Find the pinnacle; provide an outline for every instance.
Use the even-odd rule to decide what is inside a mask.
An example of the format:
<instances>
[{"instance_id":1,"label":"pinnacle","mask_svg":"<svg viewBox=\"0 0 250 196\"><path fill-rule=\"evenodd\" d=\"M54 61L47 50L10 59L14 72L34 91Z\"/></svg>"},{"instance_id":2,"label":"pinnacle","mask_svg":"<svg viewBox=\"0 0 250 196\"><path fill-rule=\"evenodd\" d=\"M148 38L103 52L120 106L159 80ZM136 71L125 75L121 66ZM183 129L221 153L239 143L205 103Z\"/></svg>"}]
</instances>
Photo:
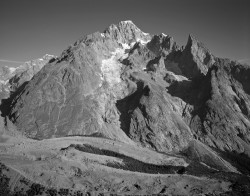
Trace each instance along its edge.
<instances>
[{"instance_id":1,"label":"pinnacle","mask_svg":"<svg viewBox=\"0 0 250 196\"><path fill-rule=\"evenodd\" d=\"M194 35L193 34L189 34L188 39L188 41L198 41Z\"/></svg>"}]
</instances>

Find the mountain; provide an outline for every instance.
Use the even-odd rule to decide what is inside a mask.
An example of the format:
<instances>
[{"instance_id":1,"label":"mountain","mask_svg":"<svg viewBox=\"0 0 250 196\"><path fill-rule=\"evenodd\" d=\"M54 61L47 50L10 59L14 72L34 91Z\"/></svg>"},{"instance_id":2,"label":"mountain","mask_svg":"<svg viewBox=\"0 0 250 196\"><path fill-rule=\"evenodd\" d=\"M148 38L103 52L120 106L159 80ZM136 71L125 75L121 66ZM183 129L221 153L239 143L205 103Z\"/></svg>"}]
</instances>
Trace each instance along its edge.
<instances>
[{"instance_id":1,"label":"mountain","mask_svg":"<svg viewBox=\"0 0 250 196\"><path fill-rule=\"evenodd\" d=\"M119 155L121 146L135 146L152 150L153 152L171 156L171 160L176 156L185 160L187 165L177 163L176 158L171 167L175 173L199 176L204 176L214 179L219 179L226 183L231 183L230 194L240 194L249 190L250 158L250 90L248 83L250 82L250 67L231 60L217 57L210 52L205 45L192 35L189 35L186 46L180 48L173 38L165 34L151 35L142 31L131 21L123 21L112 25L103 31L84 36L66 49L58 58L47 59L45 65L29 67L32 63L26 64L29 68L13 77L9 81L14 92L10 98L4 100L1 109L7 126L13 123L17 130L29 138L46 141L52 138L61 138L72 136L80 136L97 138L94 143L71 145L60 149L61 156L69 158L71 153L82 152L121 158L125 165L120 167L139 172L130 166L134 163L139 164L139 168L144 167L133 159L140 159L132 153ZM93 147L97 142L112 141L119 146L118 150L110 148L103 151L103 145ZM236 181L244 178L244 189ZM115 167L116 163L109 163L108 166Z\"/></svg>"}]
</instances>

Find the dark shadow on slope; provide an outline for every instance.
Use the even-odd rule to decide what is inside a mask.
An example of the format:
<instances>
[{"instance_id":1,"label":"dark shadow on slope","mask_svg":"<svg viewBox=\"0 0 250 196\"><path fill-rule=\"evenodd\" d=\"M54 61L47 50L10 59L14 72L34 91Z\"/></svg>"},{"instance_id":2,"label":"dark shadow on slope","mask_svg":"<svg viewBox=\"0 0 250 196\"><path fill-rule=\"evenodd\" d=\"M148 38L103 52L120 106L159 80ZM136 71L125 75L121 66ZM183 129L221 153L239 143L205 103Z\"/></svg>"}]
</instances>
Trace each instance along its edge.
<instances>
[{"instance_id":1,"label":"dark shadow on slope","mask_svg":"<svg viewBox=\"0 0 250 196\"><path fill-rule=\"evenodd\" d=\"M157 68L153 65L158 64L161 57L162 56L157 56L159 57L156 57L148 62L146 66L148 72L149 71L156 71Z\"/></svg>"},{"instance_id":2,"label":"dark shadow on slope","mask_svg":"<svg viewBox=\"0 0 250 196\"><path fill-rule=\"evenodd\" d=\"M16 102L16 99L17 97L23 90L28 83L27 81L25 82L15 91L11 93L9 98L5 99L3 99L2 98L0 107L1 115L1 116L5 118L5 126L7 122L6 123L6 118L9 117L11 109L12 109L12 104L13 106Z\"/></svg>"},{"instance_id":3,"label":"dark shadow on slope","mask_svg":"<svg viewBox=\"0 0 250 196\"><path fill-rule=\"evenodd\" d=\"M232 75L237 81L241 83L243 89L249 96L250 94L250 87L249 83L250 81L250 68L249 66L239 65L235 65L232 69Z\"/></svg>"},{"instance_id":4,"label":"dark shadow on slope","mask_svg":"<svg viewBox=\"0 0 250 196\"><path fill-rule=\"evenodd\" d=\"M193 102L193 94L190 92L194 91L193 86L193 82L188 80L184 80L182 81L176 81L171 85L167 88L169 94L175 97L179 97L180 98L187 103L191 104L191 105L195 104Z\"/></svg>"},{"instance_id":5,"label":"dark shadow on slope","mask_svg":"<svg viewBox=\"0 0 250 196\"><path fill-rule=\"evenodd\" d=\"M211 93L212 89L211 84L211 70L206 74L208 75L204 76L190 80L177 81L175 82L167 88L169 94L173 96L173 97L177 97L181 99L187 103L188 104L193 106L194 108L192 112L191 113L192 117L198 116L200 118L201 122L203 122L207 112L207 108L206 104L209 99L211 99Z\"/></svg>"},{"instance_id":6,"label":"dark shadow on slope","mask_svg":"<svg viewBox=\"0 0 250 196\"><path fill-rule=\"evenodd\" d=\"M204 165L197 161L192 161L186 169L186 173L184 174L191 175L192 175L200 177L204 177L212 179L216 179L222 181L226 181L231 183L230 187L231 189L232 190L228 192L224 195L232 195L230 196L239 195L243 195L241 196L249 195L250 191L250 180L249 176L245 175L243 175L231 172L227 172L211 170Z\"/></svg>"},{"instance_id":7,"label":"dark shadow on slope","mask_svg":"<svg viewBox=\"0 0 250 196\"><path fill-rule=\"evenodd\" d=\"M211 86L210 82L211 78L211 74L209 73L205 76L204 76L190 80L174 81L167 89L169 94L173 96L181 98L182 100L191 105L198 106L202 104L210 98Z\"/></svg>"},{"instance_id":8,"label":"dark shadow on slope","mask_svg":"<svg viewBox=\"0 0 250 196\"><path fill-rule=\"evenodd\" d=\"M192 111L190 111L191 117L189 127L195 132L202 132L202 134L207 134L206 128L204 127L203 123L205 120L206 116L210 109L207 103L211 98L212 95L211 72L212 69L210 69L206 76L203 76L195 78L191 80L176 81L171 85L167 88L168 92L171 96L180 98L181 99L185 102L193 107ZM194 136L196 138L197 138L195 134Z\"/></svg>"},{"instance_id":9,"label":"dark shadow on slope","mask_svg":"<svg viewBox=\"0 0 250 196\"><path fill-rule=\"evenodd\" d=\"M250 159L246 154L242 153L240 153L240 154L236 152L222 151L218 149L214 149L221 157L227 161L233 166L238 169L241 173L246 175L250 175Z\"/></svg>"},{"instance_id":10,"label":"dark shadow on slope","mask_svg":"<svg viewBox=\"0 0 250 196\"><path fill-rule=\"evenodd\" d=\"M231 189L232 190L225 195L249 195L246 193L249 193L250 189L250 177L244 174L247 174L240 170L238 170L244 173L240 174L232 172L227 172L220 170L213 169L210 167L208 167L204 164L202 164L203 160L195 158L192 155L190 158L190 155L185 155L188 156L189 161L189 165L185 168L186 170L185 174L190 175L192 175L202 177L206 177L212 179L216 179L222 181L227 181L231 183L230 187ZM236 165L232 163L232 157L230 157L226 158L225 153L226 152L219 153L217 149L211 148L215 151L225 160L231 163L233 166L237 167ZM233 159L237 162L241 162L240 164L246 165L250 165L249 162L250 161L243 163L245 160L236 156ZM204 157L209 161L214 162L208 157ZM208 164L209 162L204 161ZM233 155L233 153L230 154Z\"/></svg>"},{"instance_id":11,"label":"dark shadow on slope","mask_svg":"<svg viewBox=\"0 0 250 196\"><path fill-rule=\"evenodd\" d=\"M147 86L145 87L144 88L144 84L142 81L138 81L140 82L137 82L137 90L132 94L128 96L123 99L117 101L116 106L120 113L120 119L119 119L121 123L121 128L129 137L129 131L131 119L131 114L139 104L140 99L144 93L145 94L149 90Z\"/></svg>"},{"instance_id":12,"label":"dark shadow on slope","mask_svg":"<svg viewBox=\"0 0 250 196\"><path fill-rule=\"evenodd\" d=\"M73 144L68 147L69 148L74 148L77 150L93 154L115 157L123 160L123 164L113 163L107 163L106 165L110 167L137 172L155 174L159 174L157 173L164 174L174 174L176 173L181 174L185 173L185 167L183 166L162 165L158 165L146 163L143 162L127 156L119 153L104 149L100 149L89 145L83 145ZM67 148L63 149L60 150L67 150Z\"/></svg>"}]
</instances>

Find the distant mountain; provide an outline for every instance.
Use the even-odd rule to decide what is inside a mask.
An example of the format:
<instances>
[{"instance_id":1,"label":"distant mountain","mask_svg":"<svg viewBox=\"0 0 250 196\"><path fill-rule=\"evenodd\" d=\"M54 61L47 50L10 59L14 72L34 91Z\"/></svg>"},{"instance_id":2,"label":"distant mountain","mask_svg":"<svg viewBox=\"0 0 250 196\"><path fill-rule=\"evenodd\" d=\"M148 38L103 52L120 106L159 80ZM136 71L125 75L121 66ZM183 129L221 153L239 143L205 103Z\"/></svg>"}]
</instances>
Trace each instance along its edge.
<instances>
[{"instance_id":1,"label":"distant mountain","mask_svg":"<svg viewBox=\"0 0 250 196\"><path fill-rule=\"evenodd\" d=\"M250 66L250 59L241 59L237 61L242 64L246 64Z\"/></svg>"},{"instance_id":2,"label":"distant mountain","mask_svg":"<svg viewBox=\"0 0 250 196\"><path fill-rule=\"evenodd\" d=\"M164 34L152 35L142 32L132 21L123 21L116 25L112 25L101 33L97 32L83 37L70 46L57 58L52 61L46 60L47 65L40 69L44 64L33 66L32 62L27 64L27 71L17 74L9 80L12 89L17 89L24 81L28 81L19 92L8 100L9 108L6 114L19 130L31 138L42 139L67 136L71 135L98 136L120 141L129 144L135 142L139 145L150 148L163 153L182 153L221 171L250 173L250 86L250 68L235 61L219 58L212 54L204 44L191 35L188 38L186 46L180 48L172 37ZM229 161L224 166L217 160Z\"/></svg>"},{"instance_id":3,"label":"distant mountain","mask_svg":"<svg viewBox=\"0 0 250 196\"><path fill-rule=\"evenodd\" d=\"M46 54L41 58L29 61L24 63L24 64L17 67L13 67L5 66L0 67L0 84L1 86L0 91L3 96L4 93L7 97L10 91L14 91L19 87L25 82L30 80L40 69L52 59L56 57L55 56Z\"/></svg>"}]
</instances>

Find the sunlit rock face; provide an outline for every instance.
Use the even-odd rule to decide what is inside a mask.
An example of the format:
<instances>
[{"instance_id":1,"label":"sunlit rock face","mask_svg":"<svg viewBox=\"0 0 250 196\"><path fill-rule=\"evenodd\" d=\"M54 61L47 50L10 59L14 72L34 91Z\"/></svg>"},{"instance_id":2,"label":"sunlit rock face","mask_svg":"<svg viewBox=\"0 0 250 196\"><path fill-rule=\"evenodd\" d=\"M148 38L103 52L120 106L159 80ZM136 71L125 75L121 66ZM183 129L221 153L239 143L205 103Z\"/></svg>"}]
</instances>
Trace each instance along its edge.
<instances>
[{"instance_id":1,"label":"sunlit rock face","mask_svg":"<svg viewBox=\"0 0 250 196\"><path fill-rule=\"evenodd\" d=\"M11 109L8 114L9 118L15 123L20 130L30 137L40 139L73 135L96 135L128 143L135 143L163 152L180 152L188 148L189 144L195 140L199 140L204 144L223 152L233 152L249 154L250 131L249 114L249 67L240 64L233 61L217 58L200 42L194 36L189 36L185 47L179 47L172 37L164 34L152 35L143 32L130 21L123 21L116 25L112 25L101 33L97 32L83 37L63 51L59 57L48 62L11 101Z\"/></svg>"}]
</instances>

